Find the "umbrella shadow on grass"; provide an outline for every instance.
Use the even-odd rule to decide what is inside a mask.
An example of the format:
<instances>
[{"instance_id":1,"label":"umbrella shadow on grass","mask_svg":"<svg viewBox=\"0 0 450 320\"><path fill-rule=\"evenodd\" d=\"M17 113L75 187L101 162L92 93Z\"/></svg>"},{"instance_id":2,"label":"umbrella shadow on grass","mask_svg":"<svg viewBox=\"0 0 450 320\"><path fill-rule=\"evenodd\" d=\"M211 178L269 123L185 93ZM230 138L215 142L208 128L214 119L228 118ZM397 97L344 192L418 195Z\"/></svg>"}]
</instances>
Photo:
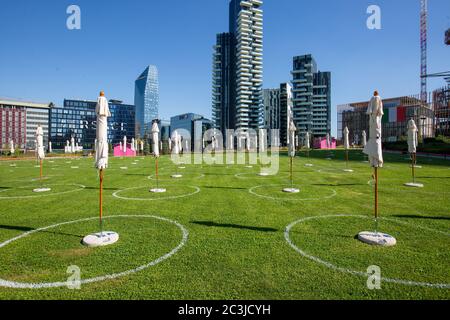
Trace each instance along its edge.
<instances>
[{"instance_id":1,"label":"umbrella shadow on grass","mask_svg":"<svg viewBox=\"0 0 450 320\"><path fill-rule=\"evenodd\" d=\"M277 232L278 230L273 228L265 227L260 227L248 226L233 224L228 224L216 223L212 221L191 221L191 223L204 226L211 227L229 228L238 229L243 229L255 231L266 232Z\"/></svg>"},{"instance_id":2,"label":"umbrella shadow on grass","mask_svg":"<svg viewBox=\"0 0 450 320\"><path fill-rule=\"evenodd\" d=\"M212 189L227 189L242 190L246 190L249 188L235 187L219 186L203 186L203 188Z\"/></svg>"},{"instance_id":3,"label":"umbrella shadow on grass","mask_svg":"<svg viewBox=\"0 0 450 320\"><path fill-rule=\"evenodd\" d=\"M27 227L21 226L16 226L0 225L0 229L9 230L20 231L24 232L28 232L36 230L36 228ZM46 233L58 235L68 236L72 237L83 238L83 236L79 235L72 234L68 233L58 232L53 231L41 230L42 231L38 231L38 233Z\"/></svg>"},{"instance_id":4,"label":"umbrella shadow on grass","mask_svg":"<svg viewBox=\"0 0 450 320\"><path fill-rule=\"evenodd\" d=\"M422 219L439 220L450 220L450 217L448 216L431 216L413 215L393 215L393 217L402 218Z\"/></svg>"},{"instance_id":5,"label":"umbrella shadow on grass","mask_svg":"<svg viewBox=\"0 0 450 320\"><path fill-rule=\"evenodd\" d=\"M118 188L107 188L103 187L103 190L107 190L114 191L121 190ZM90 190L99 190L99 187L86 187L83 189Z\"/></svg>"}]
</instances>

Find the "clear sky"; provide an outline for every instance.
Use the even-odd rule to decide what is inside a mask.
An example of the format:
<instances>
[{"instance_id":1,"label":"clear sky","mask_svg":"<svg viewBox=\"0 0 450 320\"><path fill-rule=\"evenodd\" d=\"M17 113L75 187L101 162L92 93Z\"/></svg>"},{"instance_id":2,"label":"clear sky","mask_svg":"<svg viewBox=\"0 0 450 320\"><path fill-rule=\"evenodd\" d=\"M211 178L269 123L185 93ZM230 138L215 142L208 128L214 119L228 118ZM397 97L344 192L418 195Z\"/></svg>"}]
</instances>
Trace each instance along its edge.
<instances>
[{"instance_id":1,"label":"clear sky","mask_svg":"<svg viewBox=\"0 0 450 320\"><path fill-rule=\"evenodd\" d=\"M216 33L228 31L228 0L70 0L13 0L0 0L0 96L34 101L53 102L61 106L64 98L96 99L99 89L105 90L107 97L134 103L134 81L149 63L157 65L160 75L160 115L166 119L173 115L186 112L196 112L209 117L211 113L212 48ZM419 47L419 0L264 0L264 88L278 87L279 83L291 80L292 56L312 53L321 71L332 71L332 118L334 129L336 120L335 105L368 99L375 88L385 97L419 93L420 52ZM429 0L429 72L450 71L450 46L444 45L444 32L450 25L450 0ZM81 7L81 30L67 30L66 25L66 9L71 3ZM373 3L381 7L382 30L367 30L367 7ZM429 80L429 89L445 85L442 79Z\"/></svg>"}]
</instances>

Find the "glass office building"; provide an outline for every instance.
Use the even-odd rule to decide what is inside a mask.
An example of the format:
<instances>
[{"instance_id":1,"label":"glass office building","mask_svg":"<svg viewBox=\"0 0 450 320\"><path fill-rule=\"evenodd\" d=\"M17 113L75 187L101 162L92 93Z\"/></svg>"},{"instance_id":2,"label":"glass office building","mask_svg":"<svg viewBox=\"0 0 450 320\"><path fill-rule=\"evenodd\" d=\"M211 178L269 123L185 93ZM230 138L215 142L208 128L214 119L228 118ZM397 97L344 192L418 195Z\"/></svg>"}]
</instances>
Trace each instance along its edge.
<instances>
[{"instance_id":1,"label":"glass office building","mask_svg":"<svg viewBox=\"0 0 450 320\"><path fill-rule=\"evenodd\" d=\"M158 118L159 108L159 89L158 70L156 66L150 65L144 71L135 82L135 97L134 101L136 109L135 119L136 133L140 135L140 137L144 137L145 133L151 129L152 121Z\"/></svg>"},{"instance_id":2,"label":"glass office building","mask_svg":"<svg viewBox=\"0 0 450 320\"><path fill-rule=\"evenodd\" d=\"M192 113L185 113L187 114L178 115L171 118L170 125L170 132L172 135L175 130L182 136L182 140L190 139L191 145L191 150L194 150L194 142L197 141L198 145L201 145L203 136L205 132L213 127L213 122L210 120L205 118L201 115L196 114ZM190 136L184 136L187 131Z\"/></svg>"},{"instance_id":3,"label":"glass office building","mask_svg":"<svg viewBox=\"0 0 450 320\"><path fill-rule=\"evenodd\" d=\"M86 149L92 149L96 138L96 115L95 113L96 101L78 100L69 100L65 99L63 107L55 107L50 110L49 123L50 140L54 149L64 149L66 141L70 141L71 137L74 137L76 143ZM108 142L114 144L120 143L125 135L130 139L135 136L135 107L132 105L127 105L118 100L109 100L109 105L111 116L108 120Z\"/></svg>"},{"instance_id":4,"label":"glass office building","mask_svg":"<svg viewBox=\"0 0 450 320\"><path fill-rule=\"evenodd\" d=\"M311 54L298 56L293 58L292 84L293 102L293 115L300 137L309 132L312 137L324 137L328 134L331 134L331 72L318 72L317 64Z\"/></svg>"}]
</instances>

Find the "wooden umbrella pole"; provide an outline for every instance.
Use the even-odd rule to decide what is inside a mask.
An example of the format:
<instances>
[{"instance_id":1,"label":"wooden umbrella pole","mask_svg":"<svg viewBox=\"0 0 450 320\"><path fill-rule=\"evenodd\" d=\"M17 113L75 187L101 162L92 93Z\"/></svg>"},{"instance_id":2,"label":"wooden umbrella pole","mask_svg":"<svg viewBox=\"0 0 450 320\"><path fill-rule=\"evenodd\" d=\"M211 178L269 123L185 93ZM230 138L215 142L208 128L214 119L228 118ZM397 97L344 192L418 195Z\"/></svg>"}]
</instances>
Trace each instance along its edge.
<instances>
[{"instance_id":1,"label":"wooden umbrella pole","mask_svg":"<svg viewBox=\"0 0 450 320\"><path fill-rule=\"evenodd\" d=\"M155 161L156 169L156 180L157 188L159 188L159 183L158 179L159 181L158 172L158 159L156 156L156 163Z\"/></svg>"},{"instance_id":2,"label":"wooden umbrella pole","mask_svg":"<svg viewBox=\"0 0 450 320\"><path fill-rule=\"evenodd\" d=\"M290 173L291 187L293 187L293 157L290 157Z\"/></svg>"},{"instance_id":3,"label":"wooden umbrella pole","mask_svg":"<svg viewBox=\"0 0 450 320\"><path fill-rule=\"evenodd\" d=\"M100 179L100 185L99 202L100 220L100 224L101 234L103 231L103 218L102 220L103 214L103 169L100 169L100 175L99 173Z\"/></svg>"},{"instance_id":4,"label":"wooden umbrella pole","mask_svg":"<svg viewBox=\"0 0 450 320\"><path fill-rule=\"evenodd\" d=\"M40 161L40 181L42 185L42 175L43 167L42 169L43 165L43 162L41 158Z\"/></svg>"},{"instance_id":5,"label":"wooden umbrella pole","mask_svg":"<svg viewBox=\"0 0 450 320\"><path fill-rule=\"evenodd\" d=\"M413 153L411 157L412 159L412 167L411 165L412 171L413 183L415 183L415 164L416 162L415 157L415 153Z\"/></svg>"},{"instance_id":6,"label":"wooden umbrella pole","mask_svg":"<svg viewBox=\"0 0 450 320\"><path fill-rule=\"evenodd\" d=\"M346 167L348 167L348 151L346 148Z\"/></svg>"},{"instance_id":7,"label":"wooden umbrella pole","mask_svg":"<svg viewBox=\"0 0 450 320\"><path fill-rule=\"evenodd\" d=\"M379 216L378 209L378 167L376 167L374 168L375 172L375 232L377 232L378 226L378 220Z\"/></svg>"}]
</instances>

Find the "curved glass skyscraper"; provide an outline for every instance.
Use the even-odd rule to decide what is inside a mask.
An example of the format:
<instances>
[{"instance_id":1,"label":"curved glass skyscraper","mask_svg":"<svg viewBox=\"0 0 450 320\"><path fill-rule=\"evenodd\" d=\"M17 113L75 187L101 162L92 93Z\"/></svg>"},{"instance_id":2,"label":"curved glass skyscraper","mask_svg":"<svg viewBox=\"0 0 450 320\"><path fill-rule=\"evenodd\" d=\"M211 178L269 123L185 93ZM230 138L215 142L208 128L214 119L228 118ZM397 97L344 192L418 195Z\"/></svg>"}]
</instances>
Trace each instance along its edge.
<instances>
[{"instance_id":1,"label":"curved glass skyscraper","mask_svg":"<svg viewBox=\"0 0 450 320\"><path fill-rule=\"evenodd\" d=\"M137 79L135 82L135 100L134 100L136 111L135 119L136 129L136 133L143 137L146 131L151 128L152 120L158 118L159 106L159 91L158 70L156 66L150 65L144 71Z\"/></svg>"}]
</instances>

